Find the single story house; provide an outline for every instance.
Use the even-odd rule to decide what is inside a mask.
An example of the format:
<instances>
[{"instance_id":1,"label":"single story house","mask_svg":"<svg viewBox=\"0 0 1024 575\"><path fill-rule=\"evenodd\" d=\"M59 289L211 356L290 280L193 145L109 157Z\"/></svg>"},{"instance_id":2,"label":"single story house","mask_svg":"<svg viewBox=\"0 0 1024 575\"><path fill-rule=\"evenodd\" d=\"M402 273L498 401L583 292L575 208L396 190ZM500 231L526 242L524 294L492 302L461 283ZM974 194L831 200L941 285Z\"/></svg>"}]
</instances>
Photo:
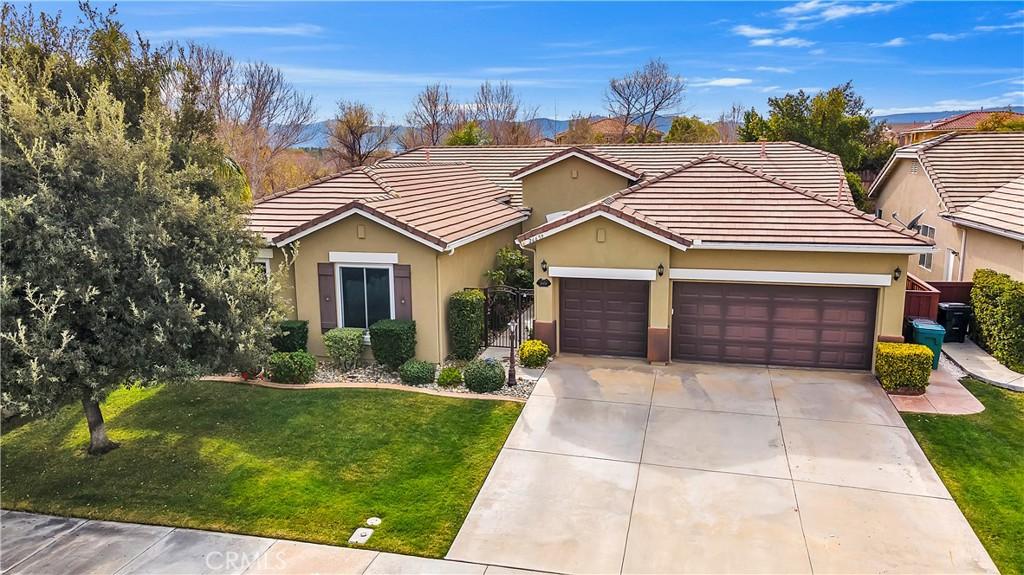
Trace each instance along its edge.
<instances>
[{"instance_id":1,"label":"single story house","mask_svg":"<svg viewBox=\"0 0 1024 575\"><path fill-rule=\"evenodd\" d=\"M1024 132L1000 132L996 133L950 133L916 144L896 149L868 193L875 199L878 217L909 224L916 217L919 232L935 240L937 252L911 258L909 268L914 275L926 281L969 281L976 269L985 268L1008 274L1017 279L1024 279Z\"/></svg>"},{"instance_id":2,"label":"single story house","mask_svg":"<svg viewBox=\"0 0 1024 575\"><path fill-rule=\"evenodd\" d=\"M932 240L855 209L838 157L800 144L781 143L610 145L534 147L419 147L368 167L357 168L262 200L254 206L249 225L264 236L272 265L284 260L284 252L299 243L286 296L295 301L295 317L311 321L310 351L323 354L320 332L336 325L363 326L380 317L410 317L418 322L417 356L435 362L447 356L445 301L453 291L486 284L482 273L492 266L496 249L514 242L532 254L535 274L535 334L557 352L642 357L652 361L701 360L862 369L871 368L875 341L901 341L907 257L933 251Z\"/></svg>"},{"instance_id":3,"label":"single story house","mask_svg":"<svg viewBox=\"0 0 1024 575\"><path fill-rule=\"evenodd\" d=\"M902 146L921 142L939 136L955 132L962 133L978 131L978 124L988 119L994 114L1001 114L1019 119L1024 118L1023 114L1009 110L980 110L966 112L947 117L921 125L911 126L899 131L898 144Z\"/></svg>"}]
</instances>

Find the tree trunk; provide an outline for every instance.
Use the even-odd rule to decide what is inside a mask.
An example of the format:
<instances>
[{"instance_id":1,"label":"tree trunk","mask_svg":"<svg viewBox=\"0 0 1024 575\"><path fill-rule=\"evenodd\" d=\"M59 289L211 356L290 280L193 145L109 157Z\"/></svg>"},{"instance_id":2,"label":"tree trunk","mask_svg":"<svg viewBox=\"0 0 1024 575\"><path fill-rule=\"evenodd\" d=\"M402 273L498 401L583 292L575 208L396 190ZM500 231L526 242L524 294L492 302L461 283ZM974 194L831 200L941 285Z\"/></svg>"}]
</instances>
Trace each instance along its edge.
<instances>
[{"instance_id":1,"label":"tree trunk","mask_svg":"<svg viewBox=\"0 0 1024 575\"><path fill-rule=\"evenodd\" d=\"M97 400L93 399L89 391L83 392L82 403L90 434L90 440L87 452L91 455L101 455L119 447L119 445L108 438L103 417Z\"/></svg>"}]
</instances>

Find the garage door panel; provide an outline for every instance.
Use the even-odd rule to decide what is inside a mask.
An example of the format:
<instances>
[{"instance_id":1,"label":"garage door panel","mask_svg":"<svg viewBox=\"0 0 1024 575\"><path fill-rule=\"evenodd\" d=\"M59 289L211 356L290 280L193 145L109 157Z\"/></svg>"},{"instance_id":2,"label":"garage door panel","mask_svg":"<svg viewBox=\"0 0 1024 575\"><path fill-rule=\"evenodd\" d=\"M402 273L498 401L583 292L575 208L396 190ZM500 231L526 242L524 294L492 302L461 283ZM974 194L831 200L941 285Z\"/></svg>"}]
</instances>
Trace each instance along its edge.
<instances>
[{"instance_id":1,"label":"garage door panel","mask_svg":"<svg viewBox=\"0 0 1024 575\"><path fill-rule=\"evenodd\" d=\"M675 282L673 286L673 318L672 337L673 357L682 359L864 369L870 366L877 292L866 288L838 288Z\"/></svg>"},{"instance_id":2,"label":"garage door panel","mask_svg":"<svg viewBox=\"0 0 1024 575\"><path fill-rule=\"evenodd\" d=\"M646 356L649 286L647 282L634 281L563 278L560 282L560 348L563 352L602 355Z\"/></svg>"}]
</instances>

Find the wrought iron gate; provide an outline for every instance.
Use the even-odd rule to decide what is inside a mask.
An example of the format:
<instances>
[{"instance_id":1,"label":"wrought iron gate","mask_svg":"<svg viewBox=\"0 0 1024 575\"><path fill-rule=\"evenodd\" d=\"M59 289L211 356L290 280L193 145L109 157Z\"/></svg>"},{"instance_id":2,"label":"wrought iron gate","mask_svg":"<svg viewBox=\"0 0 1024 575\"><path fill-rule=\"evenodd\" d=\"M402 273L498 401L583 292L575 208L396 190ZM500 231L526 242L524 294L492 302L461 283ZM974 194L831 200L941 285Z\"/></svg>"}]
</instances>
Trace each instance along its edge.
<instances>
[{"instance_id":1,"label":"wrought iron gate","mask_svg":"<svg viewBox=\"0 0 1024 575\"><path fill-rule=\"evenodd\" d=\"M518 346L520 342L531 337L533 331L534 309L533 290L516 288L508 286L495 286L483 289L485 296L485 317L483 338L486 347L504 347L513 348Z\"/></svg>"}]
</instances>

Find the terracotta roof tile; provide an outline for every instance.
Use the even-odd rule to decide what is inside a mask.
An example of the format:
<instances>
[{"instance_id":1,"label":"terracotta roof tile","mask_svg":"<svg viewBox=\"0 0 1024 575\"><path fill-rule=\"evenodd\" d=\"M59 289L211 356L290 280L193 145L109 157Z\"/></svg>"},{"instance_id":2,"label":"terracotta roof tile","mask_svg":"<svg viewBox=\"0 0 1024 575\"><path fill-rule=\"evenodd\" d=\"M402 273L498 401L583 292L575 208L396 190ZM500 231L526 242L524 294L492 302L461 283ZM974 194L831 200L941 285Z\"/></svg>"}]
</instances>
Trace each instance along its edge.
<instances>
[{"instance_id":1,"label":"terracotta roof tile","mask_svg":"<svg viewBox=\"0 0 1024 575\"><path fill-rule=\"evenodd\" d=\"M1024 174L959 210L953 215L953 219L968 224L974 224L992 228L1014 235L1024 242Z\"/></svg>"},{"instance_id":2,"label":"terracotta roof tile","mask_svg":"<svg viewBox=\"0 0 1024 575\"><path fill-rule=\"evenodd\" d=\"M994 114L1009 114L1020 117L1024 117L1024 114L1005 110L992 110L988 111L971 111L940 119L909 131L914 132L927 132L944 131L967 130L976 130L979 123L987 119Z\"/></svg>"}]
</instances>

